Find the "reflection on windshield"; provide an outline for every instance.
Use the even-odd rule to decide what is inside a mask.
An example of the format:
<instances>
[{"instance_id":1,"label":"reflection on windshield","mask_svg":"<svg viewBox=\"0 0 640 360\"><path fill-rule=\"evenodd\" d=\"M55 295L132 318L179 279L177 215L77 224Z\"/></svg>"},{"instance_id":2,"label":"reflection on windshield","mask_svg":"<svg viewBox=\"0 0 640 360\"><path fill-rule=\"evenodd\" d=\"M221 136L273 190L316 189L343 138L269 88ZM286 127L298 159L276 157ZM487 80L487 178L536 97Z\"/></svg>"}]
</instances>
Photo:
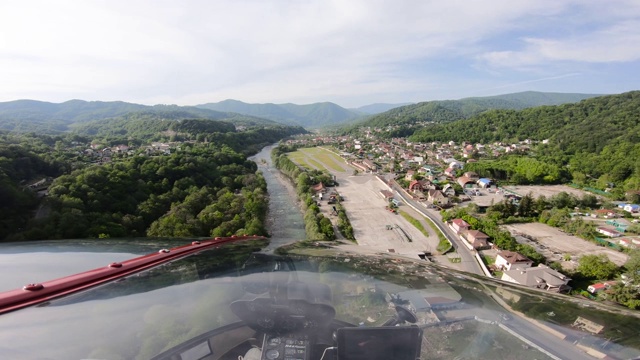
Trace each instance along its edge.
<instances>
[{"instance_id":1,"label":"reflection on windshield","mask_svg":"<svg viewBox=\"0 0 640 360\"><path fill-rule=\"evenodd\" d=\"M177 354L203 354L211 350L211 360L246 345L246 350L262 346L260 334L272 332L282 334L298 331L308 334L317 328L329 327L331 331L345 326L378 327L400 317L399 309L409 310L422 333L421 359L477 358L527 359L582 358L587 350L617 358L639 357L637 317L600 308L586 308L576 300L501 284L439 268L428 263L382 256L359 257L324 251L322 253L307 249L305 255L275 256L255 253L266 245L266 241L256 240L229 244L172 262L127 278L36 307L20 310L0 317L0 352L10 358L93 359L148 359L175 348ZM321 343L331 345L330 335Z\"/></svg>"}]
</instances>

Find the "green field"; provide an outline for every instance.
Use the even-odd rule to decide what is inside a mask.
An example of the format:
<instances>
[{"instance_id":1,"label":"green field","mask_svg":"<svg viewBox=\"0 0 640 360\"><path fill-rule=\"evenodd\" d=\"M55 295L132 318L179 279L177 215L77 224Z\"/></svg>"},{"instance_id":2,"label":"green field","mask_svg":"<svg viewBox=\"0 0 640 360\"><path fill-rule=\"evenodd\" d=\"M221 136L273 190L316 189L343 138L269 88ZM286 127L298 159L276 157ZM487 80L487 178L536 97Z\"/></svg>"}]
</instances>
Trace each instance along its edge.
<instances>
[{"instance_id":1,"label":"green field","mask_svg":"<svg viewBox=\"0 0 640 360\"><path fill-rule=\"evenodd\" d=\"M320 170L328 170L327 167L334 171L343 172L346 170L338 164L343 161L340 157L327 150L316 147L312 148L302 148L289 154L290 159L300 165L309 168L314 168Z\"/></svg>"},{"instance_id":2,"label":"green field","mask_svg":"<svg viewBox=\"0 0 640 360\"><path fill-rule=\"evenodd\" d=\"M407 213L401 210L399 210L400 215L404 218L409 222L427 237L429 237L429 233L428 232L423 226L421 222Z\"/></svg>"},{"instance_id":3,"label":"green field","mask_svg":"<svg viewBox=\"0 0 640 360\"><path fill-rule=\"evenodd\" d=\"M310 166L306 161L307 157L302 153L298 151L290 153L287 154L290 159L297 164L304 167L308 169L312 169L315 167Z\"/></svg>"}]
</instances>

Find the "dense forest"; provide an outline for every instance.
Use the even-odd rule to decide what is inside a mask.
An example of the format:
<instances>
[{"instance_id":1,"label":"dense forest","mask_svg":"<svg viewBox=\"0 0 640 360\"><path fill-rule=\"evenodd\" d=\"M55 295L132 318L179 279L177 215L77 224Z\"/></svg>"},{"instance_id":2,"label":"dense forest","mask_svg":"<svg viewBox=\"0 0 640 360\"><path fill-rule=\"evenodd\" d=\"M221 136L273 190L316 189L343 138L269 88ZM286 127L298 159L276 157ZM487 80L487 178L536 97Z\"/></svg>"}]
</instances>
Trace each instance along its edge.
<instances>
[{"instance_id":1,"label":"dense forest","mask_svg":"<svg viewBox=\"0 0 640 360\"><path fill-rule=\"evenodd\" d=\"M256 174L257 166L242 155L225 146L195 144L182 146L180 150L168 156L136 156L100 166L92 166L58 177L49 188L49 196L46 204L52 212L45 218L32 221L20 235L25 239L140 236L227 236L237 233L265 234L263 223L267 208L266 184L260 175Z\"/></svg>"},{"instance_id":2,"label":"dense forest","mask_svg":"<svg viewBox=\"0 0 640 360\"><path fill-rule=\"evenodd\" d=\"M17 229L24 228L29 220L33 215L33 211L39 202L35 192L25 188L29 180L56 177L71 170L73 166L73 159L59 153L55 150L56 138L47 136L29 136L19 137L0 132L0 240Z\"/></svg>"},{"instance_id":3,"label":"dense forest","mask_svg":"<svg viewBox=\"0 0 640 360\"><path fill-rule=\"evenodd\" d=\"M245 158L264 147L290 135L307 132L300 127L283 126L269 121L238 115L234 117L240 123L188 117L190 112L167 110L134 112L112 118L73 124L74 132L51 131L52 135L30 133L0 132L0 240L140 236L216 236L238 234L266 234L263 223L267 205L266 186L254 163ZM163 152L149 146L154 142L166 142ZM118 146L129 150L117 151ZM42 196L47 188L48 196Z\"/></svg>"},{"instance_id":4,"label":"dense forest","mask_svg":"<svg viewBox=\"0 0 640 360\"><path fill-rule=\"evenodd\" d=\"M133 156L119 158L102 165L88 165L72 171L73 159L64 159L64 153L59 151L37 153L30 144L35 143L43 146L42 150L49 150L48 145L34 141L22 144L4 144L0 148L0 239L17 240L114 236L220 236L238 233L265 234L263 223L267 207L266 185L253 162L247 160L245 156L224 145L198 143L181 145L173 154L161 156ZM49 195L41 204L40 213L45 215L32 218L39 201L35 193L21 182L30 179L38 179L43 176L54 179L49 188Z\"/></svg>"},{"instance_id":5,"label":"dense forest","mask_svg":"<svg viewBox=\"0 0 640 360\"><path fill-rule=\"evenodd\" d=\"M152 141L197 141L228 145L237 151L246 154L251 154L256 152L261 148L290 135L306 133L307 131L301 127L293 127L276 124L267 126L260 122L254 122L250 119L238 116L237 120L246 125L241 125L244 129L236 132L236 125L226 121L187 118L169 119L156 113L142 113L138 112L112 119L91 122L79 125L75 129L75 133L106 144L115 145L121 143L131 143L140 144Z\"/></svg>"}]
</instances>

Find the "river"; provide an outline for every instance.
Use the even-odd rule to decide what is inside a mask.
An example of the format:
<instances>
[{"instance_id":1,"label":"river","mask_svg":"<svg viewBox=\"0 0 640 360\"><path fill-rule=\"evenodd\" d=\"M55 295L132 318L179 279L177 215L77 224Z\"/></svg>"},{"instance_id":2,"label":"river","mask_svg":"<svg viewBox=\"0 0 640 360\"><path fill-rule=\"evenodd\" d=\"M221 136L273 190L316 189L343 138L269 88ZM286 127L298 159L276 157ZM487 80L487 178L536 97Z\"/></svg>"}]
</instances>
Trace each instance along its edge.
<instances>
[{"instance_id":1,"label":"river","mask_svg":"<svg viewBox=\"0 0 640 360\"><path fill-rule=\"evenodd\" d=\"M269 204L269 210L266 222L267 228L271 236L270 245L264 250L269 252L282 245L297 241L302 240L306 237L303 216L296 196L295 189L291 182L280 173L275 167L271 159L271 152L275 145L264 147L258 154L249 158L256 162L266 181L270 199Z\"/></svg>"}]
</instances>

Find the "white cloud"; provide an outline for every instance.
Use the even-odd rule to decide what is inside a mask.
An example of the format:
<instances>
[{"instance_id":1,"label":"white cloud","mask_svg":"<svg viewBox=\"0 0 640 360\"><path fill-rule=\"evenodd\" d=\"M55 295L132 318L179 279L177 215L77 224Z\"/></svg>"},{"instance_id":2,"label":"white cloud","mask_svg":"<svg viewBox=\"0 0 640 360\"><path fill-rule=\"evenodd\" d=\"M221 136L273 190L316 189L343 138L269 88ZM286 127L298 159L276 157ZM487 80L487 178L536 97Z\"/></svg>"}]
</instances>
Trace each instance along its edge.
<instances>
[{"instance_id":1,"label":"white cloud","mask_svg":"<svg viewBox=\"0 0 640 360\"><path fill-rule=\"evenodd\" d=\"M627 17L632 13L636 18L623 20L603 27L576 33L571 33L552 38L548 37L530 37L521 39L522 49L518 50L492 51L479 55L478 59L485 61L492 67L503 67L521 69L544 66L553 62L562 61L589 63L630 62L640 60L640 48L636 45L640 43L640 7L636 12L626 13Z\"/></svg>"},{"instance_id":2,"label":"white cloud","mask_svg":"<svg viewBox=\"0 0 640 360\"><path fill-rule=\"evenodd\" d=\"M636 24L637 6L624 2L629 12L595 2L545 1L466 1L414 2L317 0L289 2L249 0L193 1L60 1L31 2L7 1L0 6L0 101L22 98L38 98L55 102L74 98L189 104L235 98L245 101L314 101L370 98L381 102L383 96L429 93L450 85L447 74L429 69L429 61L459 60L463 71L473 70L473 62L479 60L493 67L536 67L557 61L633 61L638 59L638 31ZM584 27L584 21L597 21L603 24L597 32L562 36L536 36L548 30L547 21L554 21L555 26L573 12L580 12L576 19L568 17L566 22ZM523 39L519 49L494 41L511 40L515 30Z\"/></svg>"}]
</instances>

